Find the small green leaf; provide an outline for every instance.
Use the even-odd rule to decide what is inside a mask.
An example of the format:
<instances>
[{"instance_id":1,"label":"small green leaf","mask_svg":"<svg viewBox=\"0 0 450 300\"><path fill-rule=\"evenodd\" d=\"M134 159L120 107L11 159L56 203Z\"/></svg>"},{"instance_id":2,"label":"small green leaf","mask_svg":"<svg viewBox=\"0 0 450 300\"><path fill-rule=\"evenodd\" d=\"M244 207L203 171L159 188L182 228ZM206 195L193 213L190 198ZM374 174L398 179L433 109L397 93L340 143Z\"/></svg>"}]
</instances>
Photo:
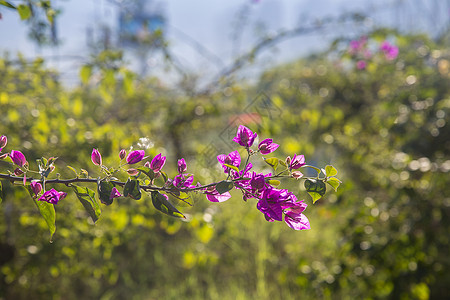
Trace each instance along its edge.
<instances>
[{"instance_id":1,"label":"small green leaf","mask_svg":"<svg viewBox=\"0 0 450 300\"><path fill-rule=\"evenodd\" d=\"M234 187L234 185L233 181L229 181L225 180L220 182L216 185L216 189L219 194L222 194L230 190Z\"/></svg>"},{"instance_id":2,"label":"small green leaf","mask_svg":"<svg viewBox=\"0 0 450 300\"><path fill-rule=\"evenodd\" d=\"M338 172L337 171L333 166L329 165L328 164L325 168L325 173L327 177L329 177L337 175Z\"/></svg>"},{"instance_id":3,"label":"small green leaf","mask_svg":"<svg viewBox=\"0 0 450 300\"><path fill-rule=\"evenodd\" d=\"M72 167L71 166L67 166L67 168L68 168L74 172L77 177L78 175L78 174L76 170Z\"/></svg>"},{"instance_id":4,"label":"small green leaf","mask_svg":"<svg viewBox=\"0 0 450 300\"><path fill-rule=\"evenodd\" d=\"M97 221L100 216L101 212L100 206L95 198L95 192L90 189L86 187L80 187L75 185L71 185L79 200L87 212L90 216L94 223Z\"/></svg>"},{"instance_id":5,"label":"small green leaf","mask_svg":"<svg viewBox=\"0 0 450 300\"><path fill-rule=\"evenodd\" d=\"M88 65L85 65L81 67L79 75L80 75L80 78L83 84L87 84L92 74L92 66Z\"/></svg>"},{"instance_id":6,"label":"small green leaf","mask_svg":"<svg viewBox=\"0 0 450 300\"><path fill-rule=\"evenodd\" d=\"M113 203L113 199L110 199L110 197L114 184L108 181L99 181L97 184L98 195L100 200L103 204L110 205Z\"/></svg>"},{"instance_id":7,"label":"small green leaf","mask_svg":"<svg viewBox=\"0 0 450 300\"><path fill-rule=\"evenodd\" d=\"M141 197L141 193L139 185L139 181L135 179L131 180L132 179L128 179L126 183L125 183L123 195L126 197L131 197L132 199L139 200Z\"/></svg>"},{"instance_id":8,"label":"small green leaf","mask_svg":"<svg viewBox=\"0 0 450 300\"><path fill-rule=\"evenodd\" d=\"M303 167L311 168L317 171L319 175L321 173L321 169L318 168L310 165L304 165Z\"/></svg>"},{"instance_id":9,"label":"small green leaf","mask_svg":"<svg viewBox=\"0 0 450 300\"><path fill-rule=\"evenodd\" d=\"M280 159L279 160L279 164L280 164L287 168L287 166L286 162Z\"/></svg>"},{"instance_id":10,"label":"small green leaf","mask_svg":"<svg viewBox=\"0 0 450 300\"><path fill-rule=\"evenodd\" d=\"M307 191L312 198L314 203L318 200L322 198L326 191L326 186L324 182L320 180L312 179L307 179L304 184L305 187Z\"/></svg>"},{"instance_id":11,"label":"small green leaf","mask_svg":"<svg viewBox=\"0 0 450 300\"><path fill-rule=\"evenodd\" d=\"M274 170L276 170L278 166L279 160L279 159L274 157L272 158L264 158L265 163L266 163L271 166Z\"/></svg>"},{"instance_id":12,"label":"small green leaf","mask_svg":"<svg viewBox=\"0 0 450 300\"><path fill-rule=\"evenodd\" d=\"M152 199L152 203L156 209L170 216L177 217L185 218L185 216L180 212L167 200L165 196L160 193L156 191L152 191L151 194Z\"/></svg>"},{"instance_id":13,"label":"small green leaf","mask_svg":"<svg viewBox=\"0 0 450 300\"><path fill-rule=\"evenodd\" d=\"M2 203L3 199L3 192L2 187L2 183L0 180L0 203Z\"/></svg>"},{"instance_id":14,"label":"small green leaf","mask_svg":"<svg viewBox=\"0 0 450 300\"><path fill-rule=\"evenodd\" d=\"M329 177L326 182L333 187L333 188L336 192L341 182L340 180L334 177Z\"/></svg>"},{"instance_id":15,"label":"small green leaf","mask_svg":"<svg viewBox=\"0 0 450 300\"><path fill-rule=\"evenodd\" d=\"M34 193L29 185L26 188L31 196L33 201L37 207L41 215L44 219L47 225L50 232L50 240L52 240L52 238L56 230L55 219L56 221L56 215L54 207L54 205L44 201L37 201Z\"/></svg>"},{"instance_id":16,"label":"small green leaf","mask_svg":"<svg viewBox=\"0 0 450 300\"><path fill-rule=\"evenodd\" d=\"M29 6L27 5L21 4L17 7L21 20L26 20L30 18L31 16L31 10Z\"/></svg>"},{"instance_id":17,"label":"small green leaf","mask_svg":"<svg viewBox=\"0 0 450 300\"><path fill-rule=\"evenodd\" d=\"M277 186L281 184L282 183L278 180L268 180L267 183L273 186Z\"/></svg>"},{"instance_id":18,"label":"small green leaf","mask_svg":"<svg viewBox=\"0 0 450 300\"><path fill-rule=\"evenodd\" d=\"M222 164L225 166L238 172L239 172L239 171L238 167L237 167L233 165L227 164Z\"/></svg>"},{"instance_id":19,"label":"small green leaf","mask_svg":"<svg viewBox=\"0 0 450 300\"><path fill-rule=\"evenodd\" d=\"M0 5L1 5L5 6L9 8L16 9L16 7L12 4L7 1L0 1Z\"/></svg>"},{"instance_id":20,"label":"small green leaf","mask_svg":"<svg viewBox=\"0 0 450 300\"><path fill-rule=\"evenodd\" d=\"M156 177L156 175L152 169L148 167L142 166L140 167L138 167L137 170L141 171L143 173L148 176L149 179L152 180Z\"/></svg>"}]
</instances>

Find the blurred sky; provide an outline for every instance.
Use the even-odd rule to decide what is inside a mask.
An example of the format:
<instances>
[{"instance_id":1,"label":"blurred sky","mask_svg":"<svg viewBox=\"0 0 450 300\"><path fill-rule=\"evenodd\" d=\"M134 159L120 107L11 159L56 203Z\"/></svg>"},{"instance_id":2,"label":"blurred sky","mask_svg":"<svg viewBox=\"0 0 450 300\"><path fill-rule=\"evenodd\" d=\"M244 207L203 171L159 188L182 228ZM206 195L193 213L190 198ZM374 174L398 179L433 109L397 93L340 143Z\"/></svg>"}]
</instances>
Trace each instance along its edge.
<instances>
[{"instance_id":1,"label":"blurred sky","mask_svg":"<svg viewBox=\"0 0 450 300\"><path fill-rule=\"evenodd\" d=\"M275 33L280 30L293 28L306 21L331 16L338 16L346 12L369 12L376 22L394 26L412 26L421 27L420 19L398 13L405 4L417 13L430 19L445 7L443 15L448 17L449 0L301 0L228 0L224 1L214 0L177 0L153 1L149 0L146 9L161 9L167 17L167 37L171 46L171 50L178 60L187 70L209 72L220 67L219 61L224 64L231 62L232 58L250 48L258 39L257 28L263 33ZM52 57L49 63L63 72L73 70L87 60L89 52L86 41L87 28L93 28L95 34L103 24L117 29L118 25L119 6L115 3L125 0L51 0L54 7L62 9L62 13L58 19L58 36L63 43L55 48L40 48L27 39L27 25L20 21L18 14L7 9L1 9L2 17L0 24L0 53L8 52L14 55L18 50L28 58L37 56ZM324 47L334 35L327 32L315 36L301 37L281 43L276 54L271 53L265 57L276 62L284 61L298 57ZM147 62L149 69L158 65L157 56ZM350 28L350 34L356 34L360 28ZM198 44L206 54L199 55ZM247 16L243 22L242 14Z\"/></svg>"}]
</instances>

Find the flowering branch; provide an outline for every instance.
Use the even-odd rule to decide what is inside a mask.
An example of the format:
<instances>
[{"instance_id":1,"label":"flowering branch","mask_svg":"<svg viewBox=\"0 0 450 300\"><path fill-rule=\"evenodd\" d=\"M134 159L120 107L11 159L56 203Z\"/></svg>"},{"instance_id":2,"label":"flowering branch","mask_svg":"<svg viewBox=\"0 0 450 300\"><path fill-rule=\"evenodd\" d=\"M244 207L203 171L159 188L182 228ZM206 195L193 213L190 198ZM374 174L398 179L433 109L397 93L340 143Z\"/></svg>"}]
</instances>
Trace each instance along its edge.
<instances>
[{"instance_id":1,"label":"flowering branch","mask_svg":"<svg viewBox=\"0 0 450 300\"><path fill-rule=\"evenodd\" d=\"M193 184L194 174L186 174L187 164L183 158L178 160L177 175L172 179L162 170L167 158L160 153L140 166L134 166L148 158L143 150L135 150L128 153L123 149L119 152L120 163L117 168L104 166L100 150L93 148L91 155L91 163L98 166L102 175L97 178L90 177L87 171L83 170L79 174L73 167L67 167L76 173L76 178L66 179L48 178L55 169L54 163L57 158L52 157L48 159L42 158L38 160L38 171L31 170L24 154L16 150L0 155L0 159L8 160L16 168L8 174L0 174L0 178L14 183L21 182L27 189L48 225L52 236L55 231L55 214L54 205L66 197L67 193L47 188L48 185L61 184L71 187L94 222L100 217L101 211L98 199L104 205L111 205L115 199L129 198L137 200L141 199L143 192L151 194L153 207L169 216L186 218L169 200L169 196L174 197L190 205L188 192L203 193L210 202L223 202L231 198L230 192L233 188L241 190L244 202L250 199L257 199L257 209L263 213L267 221L284 221L290 227L296 230L310 229L309 221L303 213L307 206L303 200L298 201L296 196L286 189L277 189L281 182L275 179L284 178L304 179L306 190L315 202L324 196L327 182L335 191L341 182L335 177L337 170L332 166L326 166L324 170L307 164L303 155L295 155L282 160L275 157L263 159L275 172L280 165L285 168L277 173L258 173L252 171L253 165L249 160L257 154L266 155L275 151L280 146L271 139L266 139L259 143L257 150L251 149L258 135L249 129L241 124L233 141L244 147L247 153L247 158L241 170L241 157L237 150L227 154L218 155L217 159L227 176L225 180L206 184ZM317 177L304 177L299 168L311 168L317 171ZM75 185L81 183L97 184L97 193L87 187ZM113 175L124 171L128 176L127 181L121 181ZM0 139L0 153L7 143L7 137L3 135ZM26 177L29 173L38 174L40 178ZM117 188L121 188L122 194ZM320 177L321 172L324 176Z\"/></svg>"}]
</instances>

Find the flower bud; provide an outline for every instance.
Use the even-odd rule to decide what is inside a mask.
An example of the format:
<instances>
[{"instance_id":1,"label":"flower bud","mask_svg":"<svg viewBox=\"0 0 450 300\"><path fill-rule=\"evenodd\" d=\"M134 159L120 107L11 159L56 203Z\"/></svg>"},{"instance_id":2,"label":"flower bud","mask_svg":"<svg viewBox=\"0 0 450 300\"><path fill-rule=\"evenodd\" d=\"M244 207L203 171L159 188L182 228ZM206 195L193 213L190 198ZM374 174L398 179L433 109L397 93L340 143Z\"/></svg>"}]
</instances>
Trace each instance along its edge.
<instances>
[{"instance_id":1,"label":"flower bud","mask_svg":"<svg viewBox=\"0 0 450 300\"><path fill-rule=\"evenodd\" d=\"M16 176L20 176L24 173L20 168L16 168L14 171L14 173Z\"/></svg>"},{"instance_id":2,"label":"flower bud","mask_svg":"<svg viewBox=\"0 0 450 300\"><path fill-rule=\"evenodd\" d=\"M178 160L178 171L180 174L186 171L187 170L187 166L185 161L184 158L182 158Z\"/></svg>"},{"instance_id":3,"label":"flower bud","mask_svg":"<svg viewBox=\"0 0 450 300\"><path fill-rule=\"evenodd\" d=\"M126 151L127 150L124 149L120 150L119 155L120 160L123 160L126 156Z\"/></svg>"},{"instance_id":4,"label":"flower bud","mask_svg":"<svg viewBox=\"0 0 450 300\"><path fill-rule=\"evenodd\" d=\"M139 162L143 160L145 155L145 151L143 150L136 150L129 153L126 159L128 164L134 164Z\"/></svg>"},{"instance_id":5,"label":"flower bud","mask_svg":"<svg viewBox=\"0 0 450 300\"><path fill-rule=\"evenodd\" d=\"M42 185L36 181L32 181L30 185L32 190L35 194L36 195L38 195L42 190Z\"/></svg>"},{"instance_id":6,"label":"flower bud","mask_svg":"<svg viewBox=\"0 0 450 300\"><path fill-rule=\"evenodd\" d=\"M4 148L7 144L7 137L3 135L3 136L0 137L0 152L2 148Z\"/></svg>"},{"instance_id":7,"label":"flower bud","mask_svg":"<svg viewBox=\"0 0 450 300\"><path fill-rule=\"evenodd\" d=\"M19 151L12 150L10 156L14 163L20 167L22 167L27 164L27 162L25 156Z\"/></svg>"},{"instance_id":8,"label":"flower bud","mask_svg":"<svg viewBox=\"0 0 450 300\"><path fill-rule=\"evenodd\" d=\"M91 158L92 162L96 165L97 165L101 166L102 164L102 157L98 150L94 148L92 151Z\"/></svg>"},{"instance_id":9,"label":"flower bud","mask_svg":"<svg viewBox=\"0 0 450 300\"><path fill-rule=\"evenodd\" d=\"M150 168L156 173L160 171L164 165L166 160L166 157L162 156L161 153L154 157L150 164Z\"/></svg>"},{"instance_id":10,"label":"flower bud","mask_svg":"<svg viewBox=\"0 0 450 300\"><path fill-rule=\"evenodd\" d=\"M127 170L127 173L131 176L136 176L139 172L137 169L131 168Z\"/></svg>"},{"instance_id":11,"label":"flower bud","mask_svg":"<svg viewBox=\"0 0 450 300\"><path fill-rule=\"evenodd\" d=\"M293 173L292 171L292 176L296 179L301 179L299 178L303 177L303 173L302 173L299 171L294 171Z\"/></svg>"}]
</instances>

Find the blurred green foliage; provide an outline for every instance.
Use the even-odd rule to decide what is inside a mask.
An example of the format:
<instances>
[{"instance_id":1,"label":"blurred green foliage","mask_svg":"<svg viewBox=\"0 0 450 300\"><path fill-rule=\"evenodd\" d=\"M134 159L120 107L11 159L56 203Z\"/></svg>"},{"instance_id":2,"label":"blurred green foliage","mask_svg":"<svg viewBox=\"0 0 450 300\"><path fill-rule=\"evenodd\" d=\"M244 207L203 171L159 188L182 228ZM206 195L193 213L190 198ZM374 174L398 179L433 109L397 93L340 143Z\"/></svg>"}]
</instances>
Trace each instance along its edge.
<instances>
[{"instance_id":1,"label":"blurred green foliage","mask_svg":"<svg viewBox=\"0 0 450 300\"><path fill-rule=\"evenodd\" d=\"M101 150L105 164L116 164L121 147L146 148L151 156L163 151L168 157L167 173L173 177L177 158L185 157L190 171L203 183L221 176L216 170L214 155L229 152L223 134L231 120L244 121L263 138L271 137L282 146L274 154L280 157L304 153L307 161L322 165L332 163L339 171L339 177L343 182L338 193L331 193L315 204L305 196L309 206L305 213L311 221L312 230L296 232L281 224L267 223L252 201L242 203L238 193L227 202L216 204L194 195L195 206L179 208L188 218L187 222L162 215L152 207L148 195L137 201L118 201L102 210L102 217L94 226L73 193L57 205L57 229L52 243L48 243L48 231L25 189L3 182L4 200L0 208L0 297L9 299L91 299L270 299L444 299L448 294L450 260L448 256L450 191L447 186L450 167L450 89L450 54L448 45L422 36L404 36L382 29L368 36L374 43L388 38L400 48L398 59L388 61L379 56L372 59L365 70L358 70L346 53L348 41L338 40L325 52L265 72L255 86L237 84L225 87L207 97L165 89L156 78L140 79L125 68L120 52L103 52L79 71L83 83L70 91L61 86L58 73L44 68L42 61L13 63L9 58L0 59L0 111L0 134L8 135L8 149L21 149L31 163L42 156L58 156L57 167L63 177L73 176L66 165L86 169L94 176L95 170L90 162L92 147ZM265 114L253 104L261 95L270 99L270 114ZM293 190L306 194L301 184L282 182ZM213 156L214 167L205 162L205 156ZM211 144L214 151L204 151ZM0 163L2 171L8 166Z\"/></svg>"}]
</instances>

